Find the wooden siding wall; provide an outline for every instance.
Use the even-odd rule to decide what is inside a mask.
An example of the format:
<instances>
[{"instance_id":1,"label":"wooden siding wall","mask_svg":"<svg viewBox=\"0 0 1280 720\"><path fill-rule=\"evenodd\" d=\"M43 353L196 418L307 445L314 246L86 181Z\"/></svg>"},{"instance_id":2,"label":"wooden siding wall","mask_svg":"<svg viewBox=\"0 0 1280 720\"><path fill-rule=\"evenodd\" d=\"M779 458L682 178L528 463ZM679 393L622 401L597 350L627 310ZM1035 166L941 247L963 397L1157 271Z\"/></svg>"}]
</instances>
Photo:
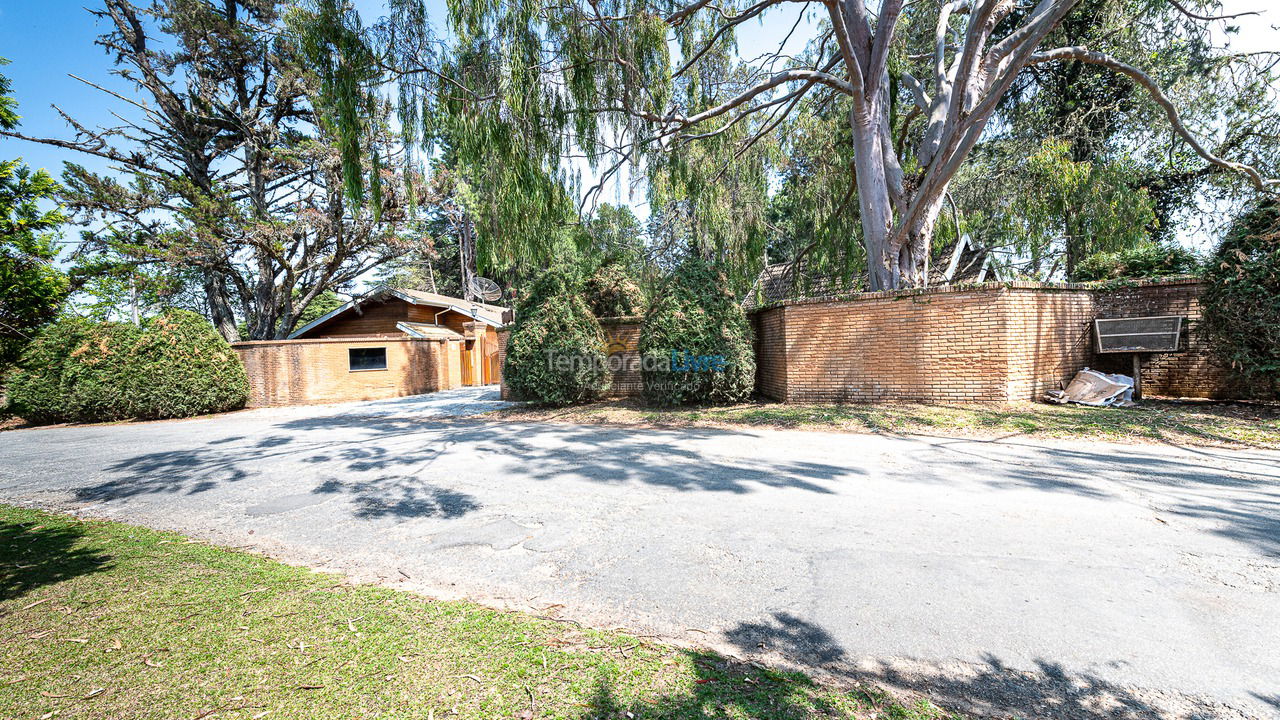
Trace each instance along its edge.
<instances>
[{"instance_id":1,"label":"wooden siding wall","mask_svg":"<svg viewBox=\"0 0 1280 720\"><path fill-rule=\"evenodd\" d=\"M450 310L444 311L440 308L412 304L398 298L367 303L357 312L355 308L349 309L302 335L298 339L312 339L356 336L399 335L396 324L404 321L434 324L439 313L440 324L462 334L467 323L474 322L473 317Z\"/></svg>"}]
</instances>

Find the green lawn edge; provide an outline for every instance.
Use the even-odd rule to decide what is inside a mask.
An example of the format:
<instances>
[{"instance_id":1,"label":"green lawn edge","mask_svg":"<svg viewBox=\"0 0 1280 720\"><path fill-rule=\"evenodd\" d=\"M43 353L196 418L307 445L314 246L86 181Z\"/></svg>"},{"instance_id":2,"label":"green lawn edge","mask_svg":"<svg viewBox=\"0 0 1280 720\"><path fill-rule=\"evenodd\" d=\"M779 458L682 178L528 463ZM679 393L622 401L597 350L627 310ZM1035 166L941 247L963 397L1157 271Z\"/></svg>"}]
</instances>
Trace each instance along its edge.
<instances>
[{"instance_id":1,"label":"green lawn edge","mask_svg":"<svg viewBox=\"0 0 1280 720\"><path fill-rule=\"evenodd\" d=\"M601 631L462 601L443 602L395 589L346 583L341 577L295 567L256 555L193 542L171 533L0 504L0 630L6 650L0 663L0 717L11 718L574 718L895 718L921 720L958 717L923 701L904 707L885 693L865 686L838 688L821 684L802 674L744 663L707 651L674 647L617 631Z\"/></svg>"}]
</instances>

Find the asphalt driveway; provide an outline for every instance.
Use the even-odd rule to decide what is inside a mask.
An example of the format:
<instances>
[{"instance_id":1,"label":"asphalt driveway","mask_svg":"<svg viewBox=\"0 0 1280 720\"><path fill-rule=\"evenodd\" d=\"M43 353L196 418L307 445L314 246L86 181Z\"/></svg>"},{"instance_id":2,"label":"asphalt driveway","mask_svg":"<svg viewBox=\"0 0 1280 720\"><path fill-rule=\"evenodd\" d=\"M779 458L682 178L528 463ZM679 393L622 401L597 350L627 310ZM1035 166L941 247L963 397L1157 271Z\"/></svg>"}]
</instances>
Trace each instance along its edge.
<instances>
[{"instance_id":1,"label":"asphalt driveway","mask_svg":"<svg viewBox=\"0 0 1280 720\"><path fill-rule=\"evenodd\" d=\"M1280 717L1280 453L1074 443L907 438L781 431L653 430L493 422L453 417L498 406L493 390L469 390L379 403L254 411L187 421L0 432L0 502L62 509L153 526L444 597L464 597L603 626L615 625L721 648L736 655L801 662L844 678L867 679L982 708L1014 708L1031 717Z\"/></svg>"}]
</instances>

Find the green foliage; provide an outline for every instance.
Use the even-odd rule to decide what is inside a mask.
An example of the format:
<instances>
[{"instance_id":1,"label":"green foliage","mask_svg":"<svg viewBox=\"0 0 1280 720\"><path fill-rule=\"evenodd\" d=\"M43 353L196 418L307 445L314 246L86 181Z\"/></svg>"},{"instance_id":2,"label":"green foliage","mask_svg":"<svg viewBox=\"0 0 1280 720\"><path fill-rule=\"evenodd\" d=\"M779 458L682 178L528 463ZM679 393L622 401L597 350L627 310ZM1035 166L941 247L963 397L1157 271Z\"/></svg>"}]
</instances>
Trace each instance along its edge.
<instances>
[{"instance_id":1,"label":"green foliage","mask_svg":"<svg viewBox=\"0 0 1280 720\"><path fill-rule=\"evenodd\" d=\"M24 352L9 386L10 411L31 421L104 421L137 418L152 419L189 416L241 408L248 398L248 380L243 366L230 346L203 317L185 310L167 310L138 327L123 323L90 323L81 319L66 319L49 325Z\"/></svg>"},{"instance_id":2,"label":"green foliage","mask_svg":"<svg viewBox=\"0 0 1280 720\"><path fill-rule=\"evenodd\" d=\"M597 318L627 316L643 314L645 306L645 294L641 287L621 263L607 263L600 266L587 278L584 289L587 302L592 312Z\"/></svg>"},{"instance_id":3,"label":"green foliage","mask_svg":"<svg viewBox=\"0 0 1280 720\"><path fill-rule=\"evenodd\" d=\"M1201 329L1216 353L1253 388L1273 395L1280 391L1280 204L1272 201L1257 207L1239 218L1214 253L1205 263L1204 277L1206 286L1200 300L1202 311Z\"/></svg>"},{"instance_id":4,"label":"green foliage","mask_svg":"<svg viewBox=\"0 0 1280 720\"><path fill-rule=\"evenodd\" d=\"M1150 200L1145 190L1132 188L1135 170L1126 160L1108 162L1072 159L1067 142L1050 138L1041 143L1036 151L1017 165L1012 157L991 158L998 165L1005 165L999 180L984 179L980 168L972 180L970 201L981 208L970 216L978 235L988 246L1004 244L1029 259L1024 275L1047 279L1061 275L1075 281L1078 263L1095 253L1121 250L1149 242L1148 226L1155 222Z\"/></svg>"},{"instance_id":5,"label":"green foliage","mask_svg":"<svg viewBox=\"0 0 1280 720\"><path fill-rule=\"evenodd\" d=\"M345 304L345 300L336 293L330 290L325 290L316 296L299 315L293 330L302 327Z\"/></svg>"},{"instance_id":6,"label":"green foliage","mask_svg":"<svg viewBox=\"0 0 1280 720\"><path fill-rule=\"evenodd\" d=\"M724 275L696 256L691 256L669 277L655 298L642 326L639 340L645 396L654 404L669 405L739 402L748 398L754 388L755 368L751 332L745 313L728 287ZM679 364L693 357L723 357L723 368L680 371L672 364L673 356Z\"/></svg>"},{"instance_id":7,"label":"green foliage","mask_svg":"<svg viewBox=\"0 0 1280 720\"><path fill-rule=\"evenodd\" d=\"M16 112L17 102L10 94L11 90L11 81L5 76L0 73L0 130L12 130L18 126L20 117ZM7 59L0 57L0 66L10 64Z\"/></svg>"},{"instance_id":8,"label":"green foliage","mask_svg":"<svg viewBox=\"0 0 1280 720\"><path fill-rule=\"evenodd\" d=\"M1077 268L1074 280L1083 282L1119 279L1140 279L1195 274L1200 270L1200 260L1194 252L1179 245L1168 245L1157 243L1145 243L1116 251L1103 251L1086 258Z\"/></svg>"},{"instance_id":9,"label":"green foliage","mask_svg":"<svg viewBox=\"0 0 1280 720\"><path fill-rule=\"evenodd\" d=\"M66 219L58 207L42 211L39 203L51 200L58 191L58 184L43 170L33 172L18 161L0 161L0 372L14 362L37 328L56 316L69 291L67 275L52 264L57 255L56 230Z\"/></svg>"},{"instance_id":10,"label":"green foliage","mask_svg":"<svg viewBox=\"0 0 1280 720\"><path fill-rule=\"evenodd\" d=\"M10 378L7 389L8 403L7 411L18 414L32 422L51 422L71 417L70 394L64 391L62 381L64 368L74 351L81 346L95 326L87 320L72 317L60 320L46 326L24 349L19 365Z\"/></svg>"},{"instance_id":11,"label":"green foliage","mask_svg":"<svg viewBox=\"0 0 1280 720\"><path fill-rule=\"evenodd\" d=\"M581 282L576 272L563 266L550 268L536 281L518 307L507 345L503 371L504 380L517 398L559 406L595 399L608 389L610 378L607 372L604 335L598 322L583 298Z\"/></svg>"}]
</instances>

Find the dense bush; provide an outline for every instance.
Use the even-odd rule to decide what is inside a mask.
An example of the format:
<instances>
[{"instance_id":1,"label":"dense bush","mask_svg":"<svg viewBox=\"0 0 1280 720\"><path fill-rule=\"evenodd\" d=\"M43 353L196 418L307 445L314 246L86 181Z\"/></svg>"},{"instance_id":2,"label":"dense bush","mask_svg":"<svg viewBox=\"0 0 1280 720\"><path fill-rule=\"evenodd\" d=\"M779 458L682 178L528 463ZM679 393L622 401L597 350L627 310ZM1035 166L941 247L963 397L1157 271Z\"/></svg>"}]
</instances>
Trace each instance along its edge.
<instances>
[{"instance_id":1,"label":"dense bush","mask_svg":"<svg viewBox=\"0 0 1280 720\"><path fill-rule=\"evenodd\" d=\"M1086 282L1119 279L1139 279L1194 274L1200 270L1200 261L1194 252L1180 246L1151 243L1145 243L1127 249L1111 252L1099 252L1085 259L1076 269L1074 280Z\"/></svg>"},{"instance_id":2,"label":"dense bush","mask_svg":"<svg viewBox=\"0 0 1280 720\"><path fill-rule=\"evenodd\" d=\"M70 416L69 394L63 391L62 380L64 364L94 328L94 324L84 319L71 318L58 321L45 326L24 349L14 370L7 380L8 412L19 415L32 422L53 422Z\"/></svg>"},{"instance_id":3,"label":"dense bush","mask_svg":"<svg viewBox=\"0 0 1280 720\"><path fill-rule=\"evenodd\" d=\"M1280 204L1273 202L1258 207L1238 219L1206 264L1204 274L1205 288L1201 297L1202 316L1200 329L1217 355L1244 379L1248 385L1266 394L1273 395L1280 391Z\"/></svg>"},{"instance_id":4,"label":"dense bush","mask_svg":"<svg viewBox=\"0 0 1280 720\"><path fill-rule=\"evenodd\" d=\"M600 265L588 278L585 285L586 298L591 311L598 317L616 317L643 314L645 305L644 292L622 263L610 262Z\"/></svg>"},{"instance_id":5,"label":"dense bush","mask_svg":"<svg viewBox=\"0 0 1280 720\"><path fill-rule=\"evenodd\" d=\"M610 378L607 372L603 331L583 298L583 290L577 274L568 268L558 267L549 270L538 279L518 307L508 340L503 370L504 381L517 398L553 405L563 405L595 399L608 389Z\"/></svg>"},{"instance_id":6,"label":"dense bush","mask_svg":"<svg viewBox=\"0 0 1280 720\"><path fill-rule=\"evenodd\" d=\"M33 422L66 421L98 421L137 418L152 419L189 416L243 407L248 397L248 380L243 366L233 350L205 319L190 311L170 310L145 322L141 328L122 323L91 323L78 319L63 320L46 327L26 349L8 385L10 411Z\"/></svg>"},{"instance_id":7,"label":"dense bush","mask_svg":"<svg viewBox=\"0 0 1280 720\"><path fill-rule=\"evenodd\" d=\"M697 257L685 261L668 279L654 300L642 326L639 340L645 396L649 401L662 405L739 402L747 398L753 390L755 367L750 328L743 310L729 289L724 277Z\"/></svg>"}]
</instances>

